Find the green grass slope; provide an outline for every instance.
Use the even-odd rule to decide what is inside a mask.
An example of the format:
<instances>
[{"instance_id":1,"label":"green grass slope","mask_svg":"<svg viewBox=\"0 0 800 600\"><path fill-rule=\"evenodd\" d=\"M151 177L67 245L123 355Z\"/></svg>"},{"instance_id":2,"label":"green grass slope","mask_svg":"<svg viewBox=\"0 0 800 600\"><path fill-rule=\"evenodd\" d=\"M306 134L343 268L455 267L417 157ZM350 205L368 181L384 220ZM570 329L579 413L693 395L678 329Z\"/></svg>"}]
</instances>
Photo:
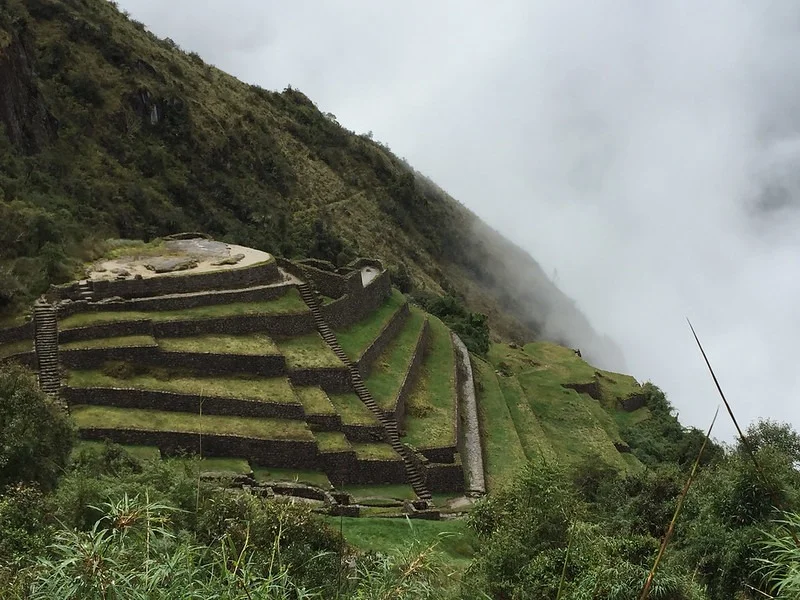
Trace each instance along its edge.
<instances>
[{"instance_id":1,"label":"green grass slope","mask_svg":"<svg viewBox=\"0 0 800 600\"><path fill-rule=\"evenodd\" d=\"M639 469L642 465L630 454L618 452L617 445L624 448L625 443L620 434L622 426L648 418L646 407L630 413L618 409L619 401L640 392L641 388L633 377L596 369L568 348L545 342L539 342L515 349L505 344L493 344L488 354L489 361L473 360L478 384L479 416L481 422L488 482L491 489L501 484L526 461L558 461L568 465L590 458L595 458L621 470ZM565 386L571 384L593 384L600 396L596 399Z\"/></svg>"}]
</instances>

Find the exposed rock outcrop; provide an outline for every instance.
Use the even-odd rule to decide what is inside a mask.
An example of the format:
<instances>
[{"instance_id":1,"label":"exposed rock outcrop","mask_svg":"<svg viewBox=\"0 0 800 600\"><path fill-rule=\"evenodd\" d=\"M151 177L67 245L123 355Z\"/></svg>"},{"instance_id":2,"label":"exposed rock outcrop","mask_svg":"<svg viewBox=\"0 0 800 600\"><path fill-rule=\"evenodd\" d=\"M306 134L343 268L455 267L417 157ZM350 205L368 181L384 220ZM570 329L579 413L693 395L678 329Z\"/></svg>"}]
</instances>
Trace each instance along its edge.
<instances>
[{"instance_id":1,"label":"exposed rock outcrop","mask_svg":"<svg viewBox=\"0 0 800 600\"><path fill-rule=\"evenodd\" d=\"M33 54L33 44L24 34L20 36L14 31L2 31L9 41L4 47L0 47L0 119L10 140L23 151L30 154L38 152L56 137L58 123L49 111L36 82Z\"/></svg>"}]
</instances>

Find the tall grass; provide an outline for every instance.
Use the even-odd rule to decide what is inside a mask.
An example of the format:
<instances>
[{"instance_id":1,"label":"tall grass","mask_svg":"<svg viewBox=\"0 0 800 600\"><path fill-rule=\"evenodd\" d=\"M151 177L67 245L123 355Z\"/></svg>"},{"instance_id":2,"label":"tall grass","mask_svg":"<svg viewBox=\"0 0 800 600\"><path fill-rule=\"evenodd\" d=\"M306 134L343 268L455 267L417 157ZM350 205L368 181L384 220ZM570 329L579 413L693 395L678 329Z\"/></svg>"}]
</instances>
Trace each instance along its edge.
<instances>
[{"instance_id":1,"label":"tall grass","mask_svg":"<svg viewBox=\"0 0 800 600\"><path fill-rule=\"evenodd\" d=\"M280 526L270 552L258 552L252 542L248 525L242 543L237 543L227 532L208 545L195 544L189 536L172 528L172 516L178 509L125 495L120 501L95 507L104 514L89 531L83 532L64 528L57 533L47 555L15 576L23 585L7 588L14 594L2 597L41 600L173 600L217 598L227 600L320 600L334 598L343 600L430 600L447 597L454 589L452 577L435 544L413 546L393 554L374 554L358 558L345 554L341 556L341 576L326 589L310 589L295 580L280 557L282 532ZM323 557L321 553L306 557L309 564Z\"/></svg>"},{"instance_id":2,"label":"tall grass","mask_svg":"<svg viewBox=\"0 0 800 600\"><path fill-rule=\"evenodd\" d=\"M649 596L653 583L656 571L663 557L667 547L674 533L675 526L687 495L696 475L698 467L718 415L719 406L716 411L693 464L692 469L687 479L679 497L671 520L666 533L662 541L656 558L646 580L640 596L640 600L646 600Z\"/></svg>"}]
</instances>

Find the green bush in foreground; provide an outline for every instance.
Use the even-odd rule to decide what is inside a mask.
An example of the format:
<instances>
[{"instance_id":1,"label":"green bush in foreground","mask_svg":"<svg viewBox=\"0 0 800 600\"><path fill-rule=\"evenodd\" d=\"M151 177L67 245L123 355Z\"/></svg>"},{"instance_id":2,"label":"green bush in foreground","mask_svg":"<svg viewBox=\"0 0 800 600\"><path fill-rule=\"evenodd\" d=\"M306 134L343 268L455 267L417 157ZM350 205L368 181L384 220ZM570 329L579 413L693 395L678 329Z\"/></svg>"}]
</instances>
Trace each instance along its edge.
<instances>
[{"instance_id":1,"label":"green bush in foreground","mask_svg":"<svg viewBox=\"0 0 800 600\"><path fill-rule=\"evenodd\" d=\"M46 489L52 488L66 464L74 438L74 429L68 416L64 410L39 390L33 375L18 365L0 366L0 489L19 482L37 483Z\"/></svg>"}]
</instances>

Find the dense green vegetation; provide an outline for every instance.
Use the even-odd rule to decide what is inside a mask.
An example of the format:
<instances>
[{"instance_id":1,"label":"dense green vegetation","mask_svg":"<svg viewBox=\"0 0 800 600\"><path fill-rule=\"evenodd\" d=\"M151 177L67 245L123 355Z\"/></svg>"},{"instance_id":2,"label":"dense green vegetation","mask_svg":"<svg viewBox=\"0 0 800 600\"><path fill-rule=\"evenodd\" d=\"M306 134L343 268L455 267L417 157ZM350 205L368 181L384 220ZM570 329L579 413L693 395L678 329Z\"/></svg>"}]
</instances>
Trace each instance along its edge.
<instances>
[{"instance_id":1,"label":"dense green vegetation","mask_svg":"<svg viewBox=\"0 0 800 600\"><path fill-rule=\"evenodd\" d=\"M375 518L324 518L299 505L257 498L243 491L221 489L198 478L201 471L248 473L251 466L239 459L160 459L149 450L83 442L70 454L70 428L60 408L52 407L22 370L5 367L0 374L0 409L22 410L17 401L37 412L35 432L25 420L3 418L2 485L0 496L0 583L7 598L332 598L523 598L577 598L637 598L685 483L688 469L667 460L633 472L616 469L591 456L576 464L532 461L476 506L466 520L431 522L380 518L397 510L374 505ZM676 533L661 562L649 598L657 599L717 600L796 597L799 553L791 535L800 523L796 514L779 511L799 506L800 475L794 466L800 454L800 436L787 425L765 421L748 429L756 463L740 443L728 448L712 444L680 512ZM259 469L255 476L329 485L322 474ZM392 449L382 444L354 444L360 456L387 457ZM651 385L649 405L655 419L670 403ZM693 434L684 430L684 439L664 440L661 450L675 456ZM344 435L317 433L319 445L336 449ZM362 487L349 490L366 501L376 488ZM395 497L409 497L409 489L399 485Z\"/></svg>"}]
</instances>

